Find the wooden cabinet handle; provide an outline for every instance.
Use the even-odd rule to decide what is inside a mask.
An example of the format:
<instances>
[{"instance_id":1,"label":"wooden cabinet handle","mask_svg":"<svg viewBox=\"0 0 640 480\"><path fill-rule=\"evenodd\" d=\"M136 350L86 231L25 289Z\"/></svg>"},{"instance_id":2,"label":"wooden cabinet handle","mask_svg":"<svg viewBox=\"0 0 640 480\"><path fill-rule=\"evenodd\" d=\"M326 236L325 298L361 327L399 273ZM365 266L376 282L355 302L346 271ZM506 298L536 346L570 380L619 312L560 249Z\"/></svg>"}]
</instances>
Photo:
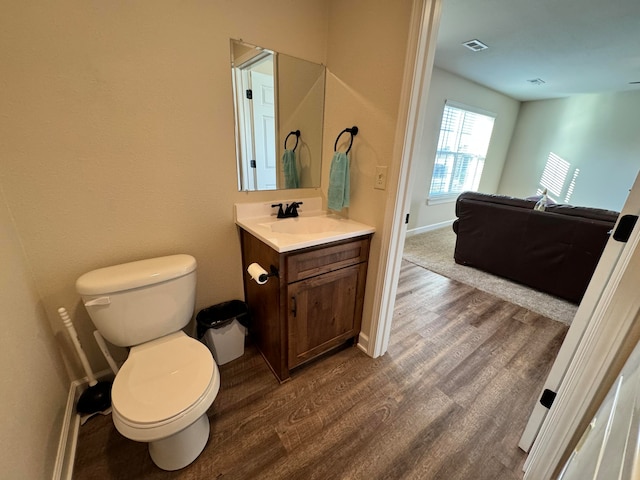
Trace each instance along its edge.
<instances>
[{"instance_id":1,"label":"wooden cabinet handle","mask_svg":"<svg viewBox=\"0 0 640 480\"><path fill-rule=\"evenodd\" d=\"M297 315L297 306L296 297L294 296L292 297L291 298L291 303L292 305L291 312L295 318Z\"/></svg>"}]
</instances>

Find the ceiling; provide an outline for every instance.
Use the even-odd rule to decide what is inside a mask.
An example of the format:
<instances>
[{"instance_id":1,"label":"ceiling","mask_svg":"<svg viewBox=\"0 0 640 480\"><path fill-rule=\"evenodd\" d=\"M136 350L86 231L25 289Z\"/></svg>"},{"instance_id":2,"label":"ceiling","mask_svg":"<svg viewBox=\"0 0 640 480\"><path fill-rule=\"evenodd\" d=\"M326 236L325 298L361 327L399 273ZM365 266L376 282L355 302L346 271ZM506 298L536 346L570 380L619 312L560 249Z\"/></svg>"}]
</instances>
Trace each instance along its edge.
<instances>
[{"instance_id":1,"label":"ceiling","mask_svg":"<svg viewBox=\"0 0 640 480\"><path fill-rule=\"evenodd\" d=\"M629 82L640 82L640 0L442 0L442 15L439 29L435 61L436 66L522 101L564 97L579 94L640 90L640 84L630 85ZM461 44L471 39L478 39L490 48L474 53ZM527 80L541 78L546 83L539 85L531 84Z\"/></svg>"}]
</instances>

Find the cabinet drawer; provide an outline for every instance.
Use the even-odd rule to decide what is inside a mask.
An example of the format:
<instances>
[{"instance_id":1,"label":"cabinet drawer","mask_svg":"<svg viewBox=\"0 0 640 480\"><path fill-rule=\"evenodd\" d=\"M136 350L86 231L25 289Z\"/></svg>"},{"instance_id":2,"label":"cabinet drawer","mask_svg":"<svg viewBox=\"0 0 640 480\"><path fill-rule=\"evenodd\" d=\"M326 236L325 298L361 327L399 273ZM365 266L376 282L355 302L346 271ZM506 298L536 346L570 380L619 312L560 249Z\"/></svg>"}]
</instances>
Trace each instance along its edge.
<instances>
[{"instance_id":1,"label":"cabinet drawer","mask_svg":"<svg viewBox=\"0 0 640 480\"><path fill-rule=\"evenodd\" d=\"M289 255L286 260L288 276L287 281L290 283L332 271L352 265L367 261L368 257L370 239L368 237L331 246L324 246L321 248L296 254Z\"/></svg>"}]
</instances>

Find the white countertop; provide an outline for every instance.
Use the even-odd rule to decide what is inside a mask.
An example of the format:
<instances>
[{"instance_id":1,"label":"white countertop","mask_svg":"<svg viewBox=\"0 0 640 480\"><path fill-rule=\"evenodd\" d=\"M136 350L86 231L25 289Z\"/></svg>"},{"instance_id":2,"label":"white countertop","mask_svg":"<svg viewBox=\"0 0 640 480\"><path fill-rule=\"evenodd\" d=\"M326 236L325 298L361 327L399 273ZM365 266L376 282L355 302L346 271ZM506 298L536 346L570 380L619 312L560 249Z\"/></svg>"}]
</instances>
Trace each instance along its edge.
<instances>
[{"instance_id":1,"label":"white countertop","mask_svg":"<svg viewBox=\"0 0 640 480\"><path fill-rule=\"evenodd\" d=\"M302 199L303 204L299 209L299 217L282 219L276 217L277 208L271 208L272 204L283 203L283 208L294 200L279 200L270 202L248 203L235 204L235 223L242 228L261 240L279 253L283 253L345 239L356 237L376 232L374 227L321 210L322 201L320 197Z\"/></svg>"}]
</instances>

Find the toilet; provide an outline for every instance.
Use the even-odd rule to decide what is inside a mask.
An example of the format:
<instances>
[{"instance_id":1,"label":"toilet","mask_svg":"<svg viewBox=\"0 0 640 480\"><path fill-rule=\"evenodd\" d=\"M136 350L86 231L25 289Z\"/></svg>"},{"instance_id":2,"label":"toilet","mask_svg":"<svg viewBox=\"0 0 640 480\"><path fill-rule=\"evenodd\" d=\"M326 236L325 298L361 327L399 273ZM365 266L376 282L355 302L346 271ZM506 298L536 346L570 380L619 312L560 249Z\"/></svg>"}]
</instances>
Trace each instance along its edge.
<instances>
[{"instance_id":1,"label":"toilet","mask_svg":"<svg viewBox=\"0 0 640 480\"><path fill-rule=\"evenodd\" d=\"M115 427L124 436L132 440L147 443L152 460L159 468L170 471L181 469L194 461L203 450L209 437L210 425L206 412L213 402L220 388L219 371L210 351L204 344L181 331L191 320L195 308L196 259L189 255L180 254L143 260L99 269L83 274L76 282L76 288L95 326L103 337L113 344L122 347L130 347L129 356L116 375L112 389L112 416Z\"/></svg>"}]
</instances>

